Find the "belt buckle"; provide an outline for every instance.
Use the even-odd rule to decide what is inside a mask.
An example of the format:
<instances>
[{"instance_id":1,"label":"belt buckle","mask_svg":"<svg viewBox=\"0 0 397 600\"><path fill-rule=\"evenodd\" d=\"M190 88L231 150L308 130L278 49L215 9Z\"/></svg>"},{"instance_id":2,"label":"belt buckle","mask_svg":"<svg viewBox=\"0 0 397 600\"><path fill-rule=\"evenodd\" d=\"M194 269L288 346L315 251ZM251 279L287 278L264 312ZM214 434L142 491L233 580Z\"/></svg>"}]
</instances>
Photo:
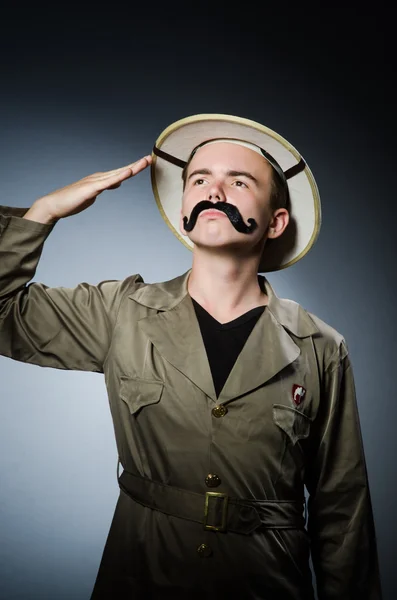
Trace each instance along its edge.
<instances>
[{"instance_id":1,"label":"belt buckle","mask_svg":"<svg viewBox=\"0 0 397 600\"><path fill-rule=\"evenodd\" d=\"M205 496L204 519L204 529L213 531L226 532L226 526L228 503L229 498L227 494L223 493L210 492L206 492ZM209 505L209 501L211 497L216 498L223 498L221 525L208 525Z\"/></svg>"}]
</instances>

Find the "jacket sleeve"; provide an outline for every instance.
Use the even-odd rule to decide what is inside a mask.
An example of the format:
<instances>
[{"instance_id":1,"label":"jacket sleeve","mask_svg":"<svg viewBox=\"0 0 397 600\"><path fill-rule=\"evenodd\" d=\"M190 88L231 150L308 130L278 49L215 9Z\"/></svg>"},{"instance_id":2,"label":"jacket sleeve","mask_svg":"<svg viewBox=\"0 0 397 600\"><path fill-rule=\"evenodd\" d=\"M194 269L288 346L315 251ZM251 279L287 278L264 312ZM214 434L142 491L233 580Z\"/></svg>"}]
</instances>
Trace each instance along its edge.
<instances>
[{"instance_id":1,"label":"jacket sleeve","mask_svg":"<svg viewBox=\"0 0 397 600\"><path fill-rule=\"evenodd\" d=\"M343 340L338 350L331 357L324 371L319 411L313 425L313 431L310 440L308 466L305 483L309 493L308 506L308 531L311 541L312 562L316 577L318 600L381 600L382 596L379 571L377 545L368 479L355 391L354 378L345 342Z\"/></svg>"},{"instance_id":2,"label":"jacket sleeve","mask_svg":"<svg viewBox=\"0 0 397 600\"><path fill-rule=\"evenodd\" d=\"M103 363L107 355L118 310L123 297L133 289L135 284L143 281L139 275L132 276L122 281L104 281L96 285L81 283L75 288L52 288L40 283L29 283L35 274L45 241L54 227L22 218L27 209L0 207L0 354L12 359L45 367L99 372L103 372Z\"/></svg>"}]
</instances>

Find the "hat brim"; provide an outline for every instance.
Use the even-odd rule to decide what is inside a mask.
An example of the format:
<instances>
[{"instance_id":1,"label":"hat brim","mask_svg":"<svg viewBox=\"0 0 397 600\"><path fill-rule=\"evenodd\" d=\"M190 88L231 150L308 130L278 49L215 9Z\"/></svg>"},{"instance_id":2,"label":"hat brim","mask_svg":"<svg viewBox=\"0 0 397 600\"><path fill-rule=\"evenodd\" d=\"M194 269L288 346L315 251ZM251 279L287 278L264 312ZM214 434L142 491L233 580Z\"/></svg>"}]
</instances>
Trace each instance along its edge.
<instances>
[{"instance_id":1,"label":"hat brim","mask_svg":"<svg viewBox=\"0 0 397 600\"><path fill-rule=\"evenodd\" d=\"M194 147L207 140L217 138L231 138L243 140L261 147L273 157L285 172L302 162L302 156L290 143L277 133L258 123L241 117L219 114L198 114L177 121L165 129L156 140L154 147L182 162L187 161ZM321 224L321 207L318 189L312 173L306 163L304 169L291 177L287 181L290 199L290 222L284 233L279 238L267 240L260 262L258 272L263 273L279 270L290 266L305 256L317 239ZM151 175L152 188L160 213L176 237L189 249L193 250L193 244L189 238L182 236L179 229L181 204L183 192L182 167L152 153Z\"/></svg>"}]
</instances>

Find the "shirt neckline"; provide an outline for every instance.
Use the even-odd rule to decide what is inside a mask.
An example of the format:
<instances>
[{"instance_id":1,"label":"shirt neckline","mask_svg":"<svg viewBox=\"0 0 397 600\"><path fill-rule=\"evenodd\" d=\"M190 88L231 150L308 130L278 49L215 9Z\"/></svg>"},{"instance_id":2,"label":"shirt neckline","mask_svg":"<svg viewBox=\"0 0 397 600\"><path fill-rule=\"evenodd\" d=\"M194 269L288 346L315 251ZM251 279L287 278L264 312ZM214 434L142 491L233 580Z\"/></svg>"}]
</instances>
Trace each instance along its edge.
<instances>
[{"instance_id":1,"label":"shirt neckline","mask_svg":"<svg viewBox=\"0 0 397 600\"><path fill-rule=\"evenodd\" d=\"M236 318L231 321L225 323L221 323L217 320L200 305L195 299L191 298L194 306L197 311L205 318L219 329L230 329L241 325L252 319L259 317L264 311L266 307L265 305L256 307L250 310Z\"/></svg>"}]
</instances>

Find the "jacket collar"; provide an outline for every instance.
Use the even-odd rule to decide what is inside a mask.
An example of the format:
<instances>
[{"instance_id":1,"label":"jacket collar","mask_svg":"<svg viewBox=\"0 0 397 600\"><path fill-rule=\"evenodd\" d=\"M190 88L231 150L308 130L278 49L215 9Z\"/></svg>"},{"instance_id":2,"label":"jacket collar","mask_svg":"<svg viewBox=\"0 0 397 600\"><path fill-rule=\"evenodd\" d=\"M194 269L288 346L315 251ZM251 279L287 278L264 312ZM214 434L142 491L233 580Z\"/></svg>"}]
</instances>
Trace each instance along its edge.
<instances>
[{"instance_id":1,"label":"jacket collar","mask_svg":"<svg viewBox=\"0 0 397 600\"><path fill-rule=\"evenodd\" d=\"M209 364L199 325L195 313L194 307L187 289L190 270L183 275L165 283L144 285L129 295L132 300L157 311L139 320L138 326L157 349L161 356L199 388L214 402L229 402L264 385L300 356L300 349L289 333L302 337L307 337L318 330L306 312L297 303L278 299L268 282L262 279L269 297L268 308L262 313L238 357L218 398L216 396Z\"/></svg>"},{"instance_id":2,"label":"jacket collar","mask_svg":"<svg viewBox=\"0 0 397 600\"><path fill-rule=\"evenodd\" d=\"M281 326L298 338L304 338L315 334L320 331L308 313L297 302L287 299L279 298L266 278L259 275L260 281L266 291L269 299L267 309ZM146 284L140 287L132 293L128 297L145 306L160 311L169 311L176 307L188 294L187 284L191 269L187 272L171 280L162 283Z\"/></svg>"}]
</instances>

